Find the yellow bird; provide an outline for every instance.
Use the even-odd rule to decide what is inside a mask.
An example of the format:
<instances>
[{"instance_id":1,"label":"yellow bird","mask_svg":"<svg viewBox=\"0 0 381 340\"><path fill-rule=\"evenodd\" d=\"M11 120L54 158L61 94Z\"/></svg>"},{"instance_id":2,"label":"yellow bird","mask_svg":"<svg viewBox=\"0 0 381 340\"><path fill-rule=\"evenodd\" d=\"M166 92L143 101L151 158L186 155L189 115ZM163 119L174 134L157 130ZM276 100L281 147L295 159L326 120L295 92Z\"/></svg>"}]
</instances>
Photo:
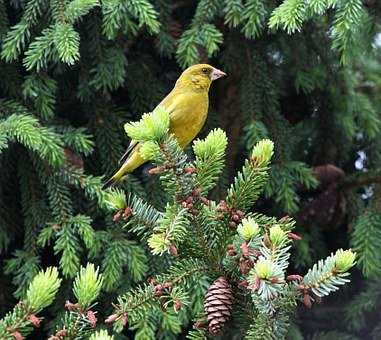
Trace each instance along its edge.
<instances>
[{"instance_id":1,"label":"yellow bird","mask_svg":"<svg viewBox=\"0 0 381 340\"><path fill-rule=\"evenodd\" d=\"M174 134L180 146L184 148L195 138L202 128L207 117L209 102L208 94L211 82L227 74L207 64L197 64L186 69L180 76L171 92L159 103L158 107L162 107L169 113L170 119L170 133ZM105 184L103 188L111 186L122 179L125 174L132 172L146 161L139 153L140 144L132 139L125 153L121 158L122 166Z\"/></svg>"}]
</instances>

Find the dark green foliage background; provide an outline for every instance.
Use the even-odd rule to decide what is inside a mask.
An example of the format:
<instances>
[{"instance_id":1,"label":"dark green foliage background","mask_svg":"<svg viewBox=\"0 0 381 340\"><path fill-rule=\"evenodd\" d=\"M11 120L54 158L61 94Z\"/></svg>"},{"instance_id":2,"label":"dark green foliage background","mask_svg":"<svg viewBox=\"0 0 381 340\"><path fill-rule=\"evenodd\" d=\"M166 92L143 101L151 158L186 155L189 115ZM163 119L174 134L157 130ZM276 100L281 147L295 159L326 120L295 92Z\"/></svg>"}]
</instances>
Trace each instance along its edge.
<instances>
[{"instance_id":1,"label":"dark green foliage background","mask_svg":"<svg viewBox=\"0 0 381 340\"><path fill-rule=\"evenodd\" d=\"M53 307L46 312L50 328L40 330L41 334L51 334L80 264L90 261L99 265L104 275L105 291L101 297L101 318L111 310L110 302L132 285L160 269L143 245L113 223L100 183L114 171L128 141L123 130L124 123L152 110L171 88L184 67L200 61L207 62L227 72L229 76L212 85L210 114L202 136L213 127L223 127L229 138L226 170L213 194L216 198L226 187L254 144L266 136L275 142L275 157L265 195L254 209L280 217L288 213L297 220L297 231L303 236L293 255L294 272L305 272L309 266L335 249L352 247L358 253L358 264L351 284L310 311L300 310L290 331L289 339L381 339L381 319L376 311L381 309L380 271L381 267L381 95L381 5L377 1L343 0L245 0L178 1L158 0L105 0L100 3L92 0L0 0L0 264L0 316L13 307L38 269L57 264L66 280ZM122 186L161 208L165 199L155 178L149 176L145 165Z\"/></svg>"}]
</instances>

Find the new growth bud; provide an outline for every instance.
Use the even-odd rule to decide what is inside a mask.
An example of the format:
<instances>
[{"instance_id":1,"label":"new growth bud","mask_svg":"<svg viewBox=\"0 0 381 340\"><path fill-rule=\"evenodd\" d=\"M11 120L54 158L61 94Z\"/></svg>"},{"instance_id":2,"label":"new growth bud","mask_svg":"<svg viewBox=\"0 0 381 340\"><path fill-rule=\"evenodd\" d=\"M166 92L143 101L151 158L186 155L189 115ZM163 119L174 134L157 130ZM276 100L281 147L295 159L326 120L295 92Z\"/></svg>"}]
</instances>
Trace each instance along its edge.
<instances>
[{"instance_id":1,"label":"new growth bud","mask_svg":"<svg viewBox=\"0 0 381 340\"><path fill-rule=\"evenodd\" d=\"M157 297L159 297L163 295L163 289L164 289L162 285L160 284L159 284L155 286L154 289L154 295Z\"/></svg>"},{"instance_id":2,"label":"new growth bud","mask_svg":"<svg viewBox=\"0 0 381 340\"><path fill-rule=\"evenodd\" d=\"M311 308L313 300L311 296L308 294L304 294L303 298L303 302L304 304L307 308Z\"/></svg>"},{"instance_id":3,"label":"new growth bud","mask_svg":"<svg viewBox=\"0 0 381 340\"><path fill-rule=\"evenodd\" d=\"M272 277L273 273L273 265L271 261L269 260L263 259L261 259L257 261L254 268L257 275L260 279L269 279Z\"/></svg>"},{"instance_id":4,"label":"new growth bud","mask_svg":"<svg viewBox=\"0 0 381 340\"><path fill-rule=\"evenodd\" d=\"M272 141L268 139L267 139L259 141L254 147L253 150L251 157L254 162L259 165L263 165L266 166L269 162L273 154L274 150L274 145Z\"/></svg>"},{"instance_id":5,"label":"new growth bud","mask_svg":"<svg viewBox=\"0 0 381 340\"><path fill-rule=\"evenodd\" d=\"M239 264L239 267L242 274L245 275L250 272L250 271L253 267L253 263L252 261L248 259L243 259L245 260L241 260Z\"/></svg>"},{"instance_id":6,"label":"new growth bud","mask_svg":"<svg viewBox=\"0 0 381 340\"><path fill-rule=\"evenodd\" d=\"M297 241L302 239L303 238L299 235L291 232L290 231L287 235L290 239L295 240Z\"/></svg>"},{"instance_id":7,"label":"new growth bud","mask_svg":"<svg viewBox=\"0 0 381 340\"><path fill-rule=\"evenodd\" d=\"M291 274L293 275L288 275L287 278L288 281L302 281L303 279L303 277L299 275L295 274Z\"/></svg>"},{"instance_id":8,"label":"new growth bud","mask_svg":"<svg viewBox=\"0 0 381 340\"><path fill-rule=\"evenodd\" d=\"M156 255L161 254L168 250L169 250L170 245L170 241L166 238L166 234L164 233L158 233L156 234L152 234L148 240L148 244L151 249L152 253Z\"/></svg>"},{"instance_id":9,"label":"new growth bud","mask_svg":"<svg viewBox=\"0 0 381 340\"><path fill-rule=\"evenodd\" d=\"M270 240L273 245L278 246L283 243L286 238L286 233L282 230L280 226L276 225L272 227L271 227L269 231L269 236Z\"/></svg>"},{"instance_id":10,"label":"new growth bud","mask_svg":"<svg viewBox=\"0 0 381 340\"><path fill-rule=\"evenodd\" d=\"M87 315L87 319L88 319L90 324L92 328L95 328L97 323L97 319L96 315L93 311L89 310L86 315Z\"/></svg>"},{"instance_id":11,"label":"new growth bud","mask_svg":"<svg viewBox=\"0 0 381 340\"><path fill-rule=\"evenodd\" d=\"M174 308L175 312L177 312L182 308L182 304L181 300L177 299L174 301Z\"/></svg>"},{"instance_id":12,"label":"new growth bud","mask_svg":"<svg viewBox=\"0 0 381 340\"><path fill-rule=\"evenodd\" d=\"M42 319L38 317L34 314L30 314L28 317L28 320L32 323L34 327L39 327Z\"/></svg>"},{"instance_id":13,"label":"new growth bud","mask_svg":"<svg viewBox=\"0 0 381 340\"><path fill-rule=\"evenodd\" d=\"M247 243L245 242L243 242L240 246L240 248L242 252L242 256L245 257L249 257L250 253L250 250Z\"/></svg>"},{"instance_id":14,"label":"new growth bud","mask_svg":"<svg viewBox=\"0 0 381 340\"><path fill-rule=\"evenodd\" d=\"M166 171L166 166L160 166L152 168L148 171L150 175L154 175L164 173L162 172Z\"/></svg>"},{"instance_id":15,"label":"new growth bud","mask_svg":"<svg viewBox=\"0 0 381 340\"><path fill-rule=\"evenodd\" d=\"M179 256L177 247L175 246L177 245L171 244L169 247L169 252L172 256L177 257Z\"/></svg>"},{"instance_id":16,"label":"new growth bud","mask_svg":"<svg viewBox=\"0 0 381 340\"><path fill-rule=\"evenodd\" d=\"M13 333L12 331L12 335L15 340L23 340L25 339L23 335L18 331L14 331Z\"/></svg>"},{"instance_id":17,"label":"new growth bud","mask_svg":"<svg viewBox=\"0 0 381 340\"><path fill-rule=\"evenodd\" d=\"M253 291L257 291L260 287L261 282L260 278L256 275L255 274L254 281L250 287L249 288Z\"/></svg>"},{"instance_id":18,"label":"new growth bud","mask_svg":"<svg viewBox=\"0 0 381 340\"><path fill-rule=\"evenodd\" d=\"M105 319L105 323L107 324L111 324L115 322L117 320L118 316L119 315L113 314L109 316Z\"/></svg>"},{"instance_id":19,"label":"new growth bud","mask_svg":"<svg viewBox=\"0 0 381 340\"><path fill-rule=\"evenodd\" d=\"M231 244L227 246L227 253L229 256L233 256L237 255L237 252L234 245L232 244Z\"/></svg>"},{"instance_id":20,"label":"new growth bud","mask_svg":"<svg viewBox=\"0 0 381 340\"><path fill-rule=\"evenodd\" d=\"M132 210L131 208L127 206L124 210L123 214L123 218L125 218L126 219L132 215Z\"/></svg>"},{"instance_id":21,"label":"new growth bud","mask_svg":"<svg viewBox=\"0 0 381 340\"><path fill-rule=\"evenodd\" d=\"M78 303L71 303L68 299L65 304L65 308L69 310L70 311L74 311L78 310L79 306Z\"/></svg>"},{"instance_id":22,"label":"new growth bud","mask_svg":"<svg viewBox=\"0 0 381 340\"><path fill-rule=\"evenodd\" d=\"M344 272L350 269L355 263L355 261L356 253L352 252L352 250L344 250L340 249L336 252L335 257L335 265L337 269L341 272Z\"/></svg>"},{"instance_id":23,"label":"new growth bud","mask_svg":"<svg viewBox=\"0 0 381 340\"><path fill-rule=\"evenodd\" d=\"M108 205L113 209L116 210L121 210L125 208L127 204L125 195L122 191L116 190L111 191L113 192L107 192L106 200Z\"/></svg>"},{"instance_id":24,"label":"new growth bud","mask_svg":"<svg viewBox=\"0 0 381 340\"><path fill-rule=\"evenodd\" d=\"M120 221L121 220L123 211L121 210L119 210L113 217L113 221L116 222Z\"/></svg>"},{"instance_id":25,"label":"new growth bud","mask_svg":"<svg viewBox=\"0 0 381 340\"><path fill-rule=\"evenodd\" d=\"M145 141L141 146L139 150L140 155L146 160L150 160L155 159L155 158L160 152L160 148L158 144L156 142L152 141Z\"/></svg>"},{"instance_id":26,"label":"new growth bud","mask_svg":"<svg viewBox=\"0 0 381 340\"><path fill-rule=\"evenodd\" d=\"M260 230L258 225L256 221L252 218L248 217L250 218L244 218L241 223L238 227L237 230L240 236L244 238L247 241L251 240L250 239L258 234Z\"/></svg>"},{"instance_id":27,"label":"new growth bud","mask_svg":"<svg viewBox=\"0 0 381 340\"><path fill-rule=\"evenodd\" d=\"M185 167L184 170L185 174L186 173L192 174L197 172L197 169L194 167Z\"/></svg>"}]
</instances>

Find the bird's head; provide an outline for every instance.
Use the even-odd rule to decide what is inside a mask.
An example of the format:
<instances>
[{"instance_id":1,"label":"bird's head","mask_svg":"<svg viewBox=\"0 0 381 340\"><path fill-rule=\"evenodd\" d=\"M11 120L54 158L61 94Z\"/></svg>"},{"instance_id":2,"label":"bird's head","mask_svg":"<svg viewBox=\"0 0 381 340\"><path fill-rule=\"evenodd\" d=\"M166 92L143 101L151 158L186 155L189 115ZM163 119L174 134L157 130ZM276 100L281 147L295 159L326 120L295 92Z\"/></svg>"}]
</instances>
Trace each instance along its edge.
<instances>
[{"instance_id":1,"label":"bird's head","mask_svg":"<svg viewBox=\"0 0 381 340\"><path fill-rule=\"evenodd\" d=\"M211 82L221 77L226 76L224 72L215 68L208 64L197 64L189 67L185 70L183 72L177 81L176 86L188 86L193 87L199 89L203 89L208 90L210 86Z\"/></svg>"}]
</instances>

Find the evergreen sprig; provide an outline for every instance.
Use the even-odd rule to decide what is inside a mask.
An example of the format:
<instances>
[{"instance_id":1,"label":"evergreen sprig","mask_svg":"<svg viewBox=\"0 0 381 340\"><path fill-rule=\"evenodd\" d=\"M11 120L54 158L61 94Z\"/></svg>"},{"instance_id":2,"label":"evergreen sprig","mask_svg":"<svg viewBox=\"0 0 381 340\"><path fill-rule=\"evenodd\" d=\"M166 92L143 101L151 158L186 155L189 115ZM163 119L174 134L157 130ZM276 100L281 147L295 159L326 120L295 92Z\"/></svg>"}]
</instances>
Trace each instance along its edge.
<instances>
[{"instance_id":1,"label":"evergreen sprig","mask_svg":"<svg viewBox=\"0 0 381 340\"><path fill-rule=\"evenodd\" d=\"M34 277L47 262L58 266L67 283L46 318L58 316L45 324L38 337L55 328L71 278L77 277L88 259L101 268L105 295L100 302L103 309L109 307L109 297L133 289L150 274L161 284L167 282L163 274L175 268L177 278L194 269L191 279L166 292L154 308L128 326L137 339L173 339L205 316L203 302L206 291L215 278L224 275L233 287L235 297L233 322L227 337L238 329L249 338L283 338L295 306L295 296L308 306L316 295L299 277L290 282L284 272L289 260L290 233L294 227L293 219L278 219L253 212L251 208L263 190L266 198L254 207L281 216L290 212L305 229L292 262L297 268L305 270L328 252L324 235L335 233L336 239L330 238L329 247L344 246L349 231L351 245L357 253L357 266L367 281L357 275L355 283L362 285L349 307L353 313L340 325L340 332L329 330L329 323L319 323L321 313L312 314L321 331L312 334L309 322L303 323L303 335L309 338L351 337L344 330L381 338L380 321L372 315L379 306L377 278L380 259L376 250L379 238L378 207L379 203L380 125L380 64L377 57L379 50L379 4L371 0L283 0L278 2L262 0L185 1L115 0L0 0L0 253L4 262L0 311L5 312L14 297L22 299ZM230 75L225 81L211 87L211 107L206 127L226 126L229 143L227 169L223 171L226 141L222 130L214 130L205 138L194 143L194 159L163 129L146 130L148 140L139 143L139 154L156 165L154 169L128 175L113 205L108 202L116 190L102 191L103 177L113 173L126 146L123 123L138 119L136 114L148 112L162 100L179 71L173 57L184 67L200 61L221 67ZM57 332L71 329L68 338L87 338L95 332L93 308L81 312L76 302L69 305ZM263 139L274 140L276 147L271 166L259 166L251 161L252 148ZM228 198L222 196L237 162L244 157L241 138L245 138L249 160L229 192ZM146 241L161 233L170 236L161 256L152 255ZM22 319L26 314L24 304L18 304L14 310L26 328L38 324L39 318ZM320 278L338 273L325 271L327 261L316 268L319 285L330 284ZM29 333L21 327L8 330L7 339L19 338ZM323 173L342 167L343 175L326 178ZM206 329L195 329L191 336L205 339ZM291 338L299 339L301 332L293 322ZM244 289L247 272L253 286ZM254 290L259 273L262 277L259 290ZM246 253L245 243L254 253ZM313 169L308 164L322 164ZM328 308L334 317L337 310ZM226 201L213 201L218 196Z\"/></svg>"},{"instance_id":2,"label":"evergreen sprig","mask_svg":"<svg viewBox=\"0 0 381 340\"><path fill-rule=\"evenodd\" d=\"M158 107L155 111L150 114L144 114L139 122L127 123L124 128L128 136L133 140L142 142L147 141L157 141L163 138L164 135L168 132L169 126L169 115L166 110L165 110L160 107Z\"/></svg>"},{"instance_id":3,"label":"evergreen sprig","mask_svg":"<svg viewBox=\"0 0 381 340\"><path fill-rule=\"evenodd\" d=\"M350 281L344 277L349 275L346 271L354 265L355 254L348 250L347 251L339 250L333 255L333 254L326 259L320 261L314 265L304 277L303 282L307 288L310 288L315 295L319 297L325 296L334 291L339 290L338 286L342 285Z\"/></svg>"},{"instance_id":4,"label":"evergreen sprig","mask_svg":"<svg viewBox=\"0 0 381 340\"><path fill-rule=\"evenodd\" d=\"M52 130L41 125L37 118L30 114L24 106L14 101L2 102L2 111L0 111L6 118L2 120L0 124L4 126L3 130L4 134L3 138L10 142L16 141L35 152L43 159L49 162L53 166L58 166L64 163L63 143L59 135Z\"/></svg>"},{"instance_id":5,"label":"evergreen sprig","mask_svg":"<svg viewBox=\"0 0 381 340\"><path fill-rule=\"evenodd\" d=\"M67 300L65 304L66 311L57 325L55 334L50 337L53 339L64 337L70 339L80 339L87 338L90 336L95 336L93 333L95 329L97 322L96 312L92 310L95 301L97 300L101 290L103 278L98 269L92 264L88 263L85 267L81 267L74 281L73 288L73 293L77 300L77 302L73 303Z\"/></svg>"},{"instance_id":6,"label":"evergreen sprig","mask_svg":"<svg viewBox=\"0 0 381 340\"><path fill-rule=\"evenodd\" d=\"M340 1L335 0L331 1L314 0L309 2L302 0L284 0L272 13L269 22L269 27L274 29L281 28L290 34L301 30L304 22L312 17L319 16L326 12L329 9L334 9L335 15L332 25L332 47L340 52L342 64L346 64L350 58L350 53L355 47L355 40L361 30L366 14L363 4L360 0Z\"/></svg>"},{"instance_id":7,"label":"evergreen sprig","mask_svg":"<svg viewBox=\"0 0 381 340\"><path fill-rule=\"evenodd\" d=\"M99 273L99 269L95 269L95 266L92 264L88 264L85 268L81 267L79 274L76 278L74 283L73 290L75 296L78 302L83 310L89 308L92 302L97 299L101 289L102 285L102 277Z\"/></svg>"},{"instance_id":8,"label":"evergreen sprig","mask_svg":"<svg viewBox=\"0 0 381 340\"><path fill-rule=\"evenodd\" d=\"M20 301L11 312L8 313L0 322L0 337L3 339L9 339L20 338L29 334L33 330L33 326L38 327L40 323L41 319L35 315L52 303L59 288L61 281L58 277L58 273L57 269L53 267L50 267L36 275L30 284L25 296L24 300Z\"/></svg>"},{"instance_id":9,"label":"evergreen sprig","mask_svg":"<svg viewBox=\"0 0 381 340\"><path fill-rule=\"evenodd\" d=\"M259 193L268 177L267 168L273 153L273 143L267 139L258 143L253 149L250 160L246 160L241 172L239 172L228 192L227 201L228 204L235 209L246 210L252 206L258 197Z\"/></svg>"},{"instance_id":10,"label":"evergreen sprig","mask_svg":"<svg viewBox=\"0 0 381 340\"><path fill-rule=\"evenodd\" d=\"M158 326L156 322L152 323L147 320L153 321L157 312L162 308L172 316L171 309L185 316L181 311L189 298L189 294L185 292L192 292L195 287L204 283L204 273L206 270L205 264L201 261L197 261L192 259L187 259L178 262L169 268L167 273L158 276L148 285L141 286L119 297L114 313L108 318L109 322L114 322L114 329L120 331L127 322L131 328L139 328L148 322L153 330ZM175 306L179 304L181 301L181 306L177 311ZM176 322L177 317L170 322Z\"/></svg>"},{"instance_id":11,"label":"evergreen sprig","mask_svg":"<svg viewBox=\"0 0 381 340\"><path fill-rule=\"evenodd\" d=\"M41 14L45 6L45 2L41 0L33 0L27 2L23 15L19 23L13 26L9 32L7 33L1 53L1 57L7 61L12 61L17 59L22 50L28 42L30 38L31 33L31 29L36 25Z\"/></svg>"},{"instance_id":12,"label":"evergreen sprig","mask_svg":"<svg viewBox=\"0 0 381 340\"><path fill-rule=\"evenodd\" d=\"M366 212L357 219L351 239L353 248L357 254L357 264L361 269L365 277L377 277L381 269L381 258L378 246L381 235L381 218L380 214L370 212Z\"/></svg>"},{"instance_id":13,"label":"evergreen sprig","mask_svg":"<svg viewBox=\"0 0 381 340\"><path fill-rule=\"evenodd\" d=\"M132 215L131 219L127 221L126 227L128 230L135 233L141 237L146 237L152 233L155 226L157 222L161 216L161 213L154 208L143 200L133 195L129 195L126 202L126 207L130 207L132 211Z\"/></svg>"},{"instance_id":14,"label":"evergreen sprig","mask_svg":"<svg viewBox=\"0 0 381 340\"><path fill-rule=\"evenodd\" d=\"M131 290L119 297L114 313L106 320L114 324L114 329L120 331L127 322L131 329L139 329L138 333L151 337L159 330L158 319L169 316L168 306L172 306L177 315L173 319L174 334L178 334L179 317L183 318L191 294L189 286L180 283L189 276L201 272L210 277L229 274L230 279L246 288L240 293L244 299L251 298L251 326L246 338L256 338L253 331L266 327L261 333L266 339L281 338L286 335L290 316L294 311L298 300L303 300L305 304L312 303L312 295L321 297L329 294L348 281L348 271L354 264L355 254L350 250L340 250L326 259L319 262L303 277L298 275L287 276L292 240L301 238L292 232L295 222L287 216L279 220L259 214L244 213L240 209L247 211L253 204L263 188L268 177L268 167L274 147L270 140L259 141L254 147L242 170L228 192L226 202L222 201L218 204L203 197L213 186L211 180L207 190L198 189L193 173L200 174L220 171L226 144L226 136L221 130L215 130L203 140L195 141L194 148L196 162L191 164L173 137L161 136L161 141L157 142L155 133L151 133L152 141L144 140L149 146L146 151L152 149L157 167L153 169L159 173L162 180L167 181L169 173L173 178L168 183L178 188L169 192L171 196L163 212L157 212L149 222L149 229L132 228L144 238L149 231L148 243L153 255L163 256L166 252L174 257L174 262L168 274L156 275L150 282ZM122 192L110 193L110 204L118 213L117 219L122 218L129 220L128 225L136 226L136 218L146 218L141 211L134 212L147 204L143 200L133 199L130 204ZM153 130L151 126L139 123L142 135ZM199 260L184 267L188 257ZM201 334L193 332L191 336L196 337ZM209 162L209 157L218 164ZM160 316L160 310L164 310L164 315ZM202 306L203 294L199 299ZM183 171L191 166L191 170ZM216 300L216 308L220 303ZM196 317L193 310L192 318ZM213 175L213 181L218 175Z\"/></svg>"},{"instance_id":15,"label":"evergreen sprig","mask_svg":"<svg viewBox=\"0 0 381 340\"><path fill-rule=\"evenodd\" d=\"M225 133L221 129L217 129L210 132L204 140L197 140L193 142L193 150L196 157L195 164L197 171L196 178L200 186L205 193L209 192L213 188L223 169L224 163L224 156L227 144L227 138Z\"/></svg>"},{"instance_id":16,"label":"evergreen sprig","mask_svg":"<svg viewBox=\"0 0 381 340\"><path fill-rule=\"evenodd\" d=\"M187 235L188 220L187 215L187 209L181 208L177 205L167 206L164 214L159 221L157 226L154 229L153 233L148 240L148 245L150 246L151 250L154 255L162 255L164 252L169 251L171 246L175 246L182 242Z\"/></svg>"}]
</instances>

